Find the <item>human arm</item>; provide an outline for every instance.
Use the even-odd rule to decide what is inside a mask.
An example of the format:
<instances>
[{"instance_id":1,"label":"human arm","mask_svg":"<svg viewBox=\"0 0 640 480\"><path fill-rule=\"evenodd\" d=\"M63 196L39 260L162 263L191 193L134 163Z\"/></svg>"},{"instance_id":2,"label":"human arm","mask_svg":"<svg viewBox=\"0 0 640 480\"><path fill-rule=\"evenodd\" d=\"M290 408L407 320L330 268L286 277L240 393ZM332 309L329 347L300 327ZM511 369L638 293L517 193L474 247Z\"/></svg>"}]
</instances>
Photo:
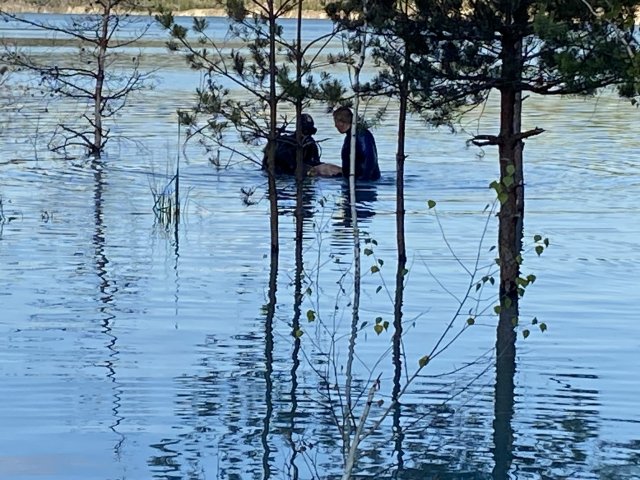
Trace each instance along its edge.
<instances>
[{"instance_id":1,"label":"human arm","mask_svg":"<svg viewBox=\"0 0 640 480\"><path fill-rule=\"evenodd\" d=\"M343 172L340 166L328 163L321 163L309 169L308 174L310 176L327 177L331 177L342 176Z\"/></svg>"}]
</instances>

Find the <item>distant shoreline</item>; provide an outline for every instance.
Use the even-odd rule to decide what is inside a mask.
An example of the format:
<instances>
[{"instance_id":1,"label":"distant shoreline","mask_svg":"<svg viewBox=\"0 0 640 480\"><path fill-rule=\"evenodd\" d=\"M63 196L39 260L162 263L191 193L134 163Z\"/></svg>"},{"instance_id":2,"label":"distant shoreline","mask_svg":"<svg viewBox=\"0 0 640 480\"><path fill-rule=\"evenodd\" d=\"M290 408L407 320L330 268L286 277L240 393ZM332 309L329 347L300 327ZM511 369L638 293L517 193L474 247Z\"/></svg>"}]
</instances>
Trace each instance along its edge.
<instances>
[{"instance_id":1,"label":"distant shoreline","mask_svg":"<svg viewBox=\"0 0 640 480\"><path fill-rule=\"evenodd\" d=\"M32 13L39 14L84 14L88 13L86 7L46 8L23 2L8 1L4 4L2 8L5 12L16 14ZM173 16L208 17L227 17L227 12L223 9L190 9L181 11L172 11ZM324 19L328 18L324 11L320 11L308 10L303 12L302 16L306 19ZM294 12L290 12L288 15L284 15L283 18L295 18ZM140 11L131 13L135 15L148 15L144 12ZM151 12L152 15L158 12Z\"/></svg>"}]
</instances>

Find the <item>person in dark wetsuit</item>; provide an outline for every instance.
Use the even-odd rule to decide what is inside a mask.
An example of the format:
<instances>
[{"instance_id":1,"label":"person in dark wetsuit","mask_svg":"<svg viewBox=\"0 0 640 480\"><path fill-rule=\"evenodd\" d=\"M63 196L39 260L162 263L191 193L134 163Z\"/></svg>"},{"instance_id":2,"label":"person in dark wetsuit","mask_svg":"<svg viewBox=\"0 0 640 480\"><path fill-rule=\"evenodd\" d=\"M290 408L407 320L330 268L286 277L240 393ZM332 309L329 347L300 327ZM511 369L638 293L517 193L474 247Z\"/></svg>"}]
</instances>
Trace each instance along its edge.
<instances>
[{"instance_id":1,"label":"person in dark wetsuit","mask_svg":"<svg viewBox=\"0 0 640 480\"><path fill-rule=\"evenodd\" d=\"M357 127L356 138L355 180L378 180L380 176L377 151L375 140L371 132L367 129L363 127ZM338 107L333 113L334 123L337 129L341 133L346 134L341 152L342 164L342 172L344 177L348 178L350 170L350 153L351 131L353 120L353 114L349 107Z\"/></svg>"},{"instance_id":2,"label":"person in dark wetsuit","mask_svg":"<svg viewBox=\"0 0 640 480\"><path fill-rule=\"evenodd\" d=\"M297 142L295 132L282 131L278 136L276 140L275 159L275 174L295 175L296 167L296 150ZM303 160L305 175L310 168L321 164L320 159L320 152L317 144L313 136L317 131L314 125L313 118L308 114L302 114L301 121ZM269 144L264 151L264 155L262 163L262 170L268 170L268 158Z\"/></svg>"}]
</instances>

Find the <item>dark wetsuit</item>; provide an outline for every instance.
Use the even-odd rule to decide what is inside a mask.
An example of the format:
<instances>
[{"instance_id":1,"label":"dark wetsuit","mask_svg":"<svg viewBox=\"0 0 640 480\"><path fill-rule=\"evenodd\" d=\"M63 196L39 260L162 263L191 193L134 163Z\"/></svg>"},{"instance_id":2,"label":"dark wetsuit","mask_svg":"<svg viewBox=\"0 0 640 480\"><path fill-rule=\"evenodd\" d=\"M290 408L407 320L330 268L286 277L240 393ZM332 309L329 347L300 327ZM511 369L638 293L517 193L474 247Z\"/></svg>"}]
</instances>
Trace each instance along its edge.
<instances>
[{"instance_id":1,"label":"dark wetsuit","mask_svg":"<svg viewBox=\"0 0 640 480\"><path fill-rule=\"evenodd\" d=\"M295 133L290 133L286 132L279 135L276 141L275 164L275 174L282 174L295 175L296 165L296 145L297 145ZM305 171L312 167L320 164L320 154L318 146L316 142L310 134L303 137L303 162ZM268 169L268 145L264 151L262 166L263 171Z\"/></svg>"},{"instance_id":2,"label":"dark wetsuit","mask_svg":"<svg viewBox=\"0 0 640 480\"><path fill-rule=\"evenodd\" d=\"M355 176L356 180L378 180L380 176L377 151L375 140L370 131L366 129L358 129L356 137L356 145ZM349 177L351 130L346 133L341 153L342 161L342 169L344 177Z\"/></svg>"}]
</instances>

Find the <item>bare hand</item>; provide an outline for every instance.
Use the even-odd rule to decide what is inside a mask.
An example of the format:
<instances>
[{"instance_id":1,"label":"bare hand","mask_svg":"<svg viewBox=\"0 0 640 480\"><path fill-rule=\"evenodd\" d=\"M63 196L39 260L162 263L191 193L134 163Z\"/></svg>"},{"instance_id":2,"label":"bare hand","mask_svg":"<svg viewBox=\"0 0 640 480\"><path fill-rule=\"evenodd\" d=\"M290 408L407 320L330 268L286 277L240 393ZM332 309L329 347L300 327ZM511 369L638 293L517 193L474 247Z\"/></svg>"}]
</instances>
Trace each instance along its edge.
<instances>
[{"instance_id":1,"label":"bare hand","mask_svg":"<svg viewBox=\"0 0 640 480\"><path fill-rule=\"evenodd\" d=\"M342 168L339 166L327 163L322 163L318 165L310 168L308 172L308 176L331 177L342 176Z\"/></svg>"}]
</instances>

